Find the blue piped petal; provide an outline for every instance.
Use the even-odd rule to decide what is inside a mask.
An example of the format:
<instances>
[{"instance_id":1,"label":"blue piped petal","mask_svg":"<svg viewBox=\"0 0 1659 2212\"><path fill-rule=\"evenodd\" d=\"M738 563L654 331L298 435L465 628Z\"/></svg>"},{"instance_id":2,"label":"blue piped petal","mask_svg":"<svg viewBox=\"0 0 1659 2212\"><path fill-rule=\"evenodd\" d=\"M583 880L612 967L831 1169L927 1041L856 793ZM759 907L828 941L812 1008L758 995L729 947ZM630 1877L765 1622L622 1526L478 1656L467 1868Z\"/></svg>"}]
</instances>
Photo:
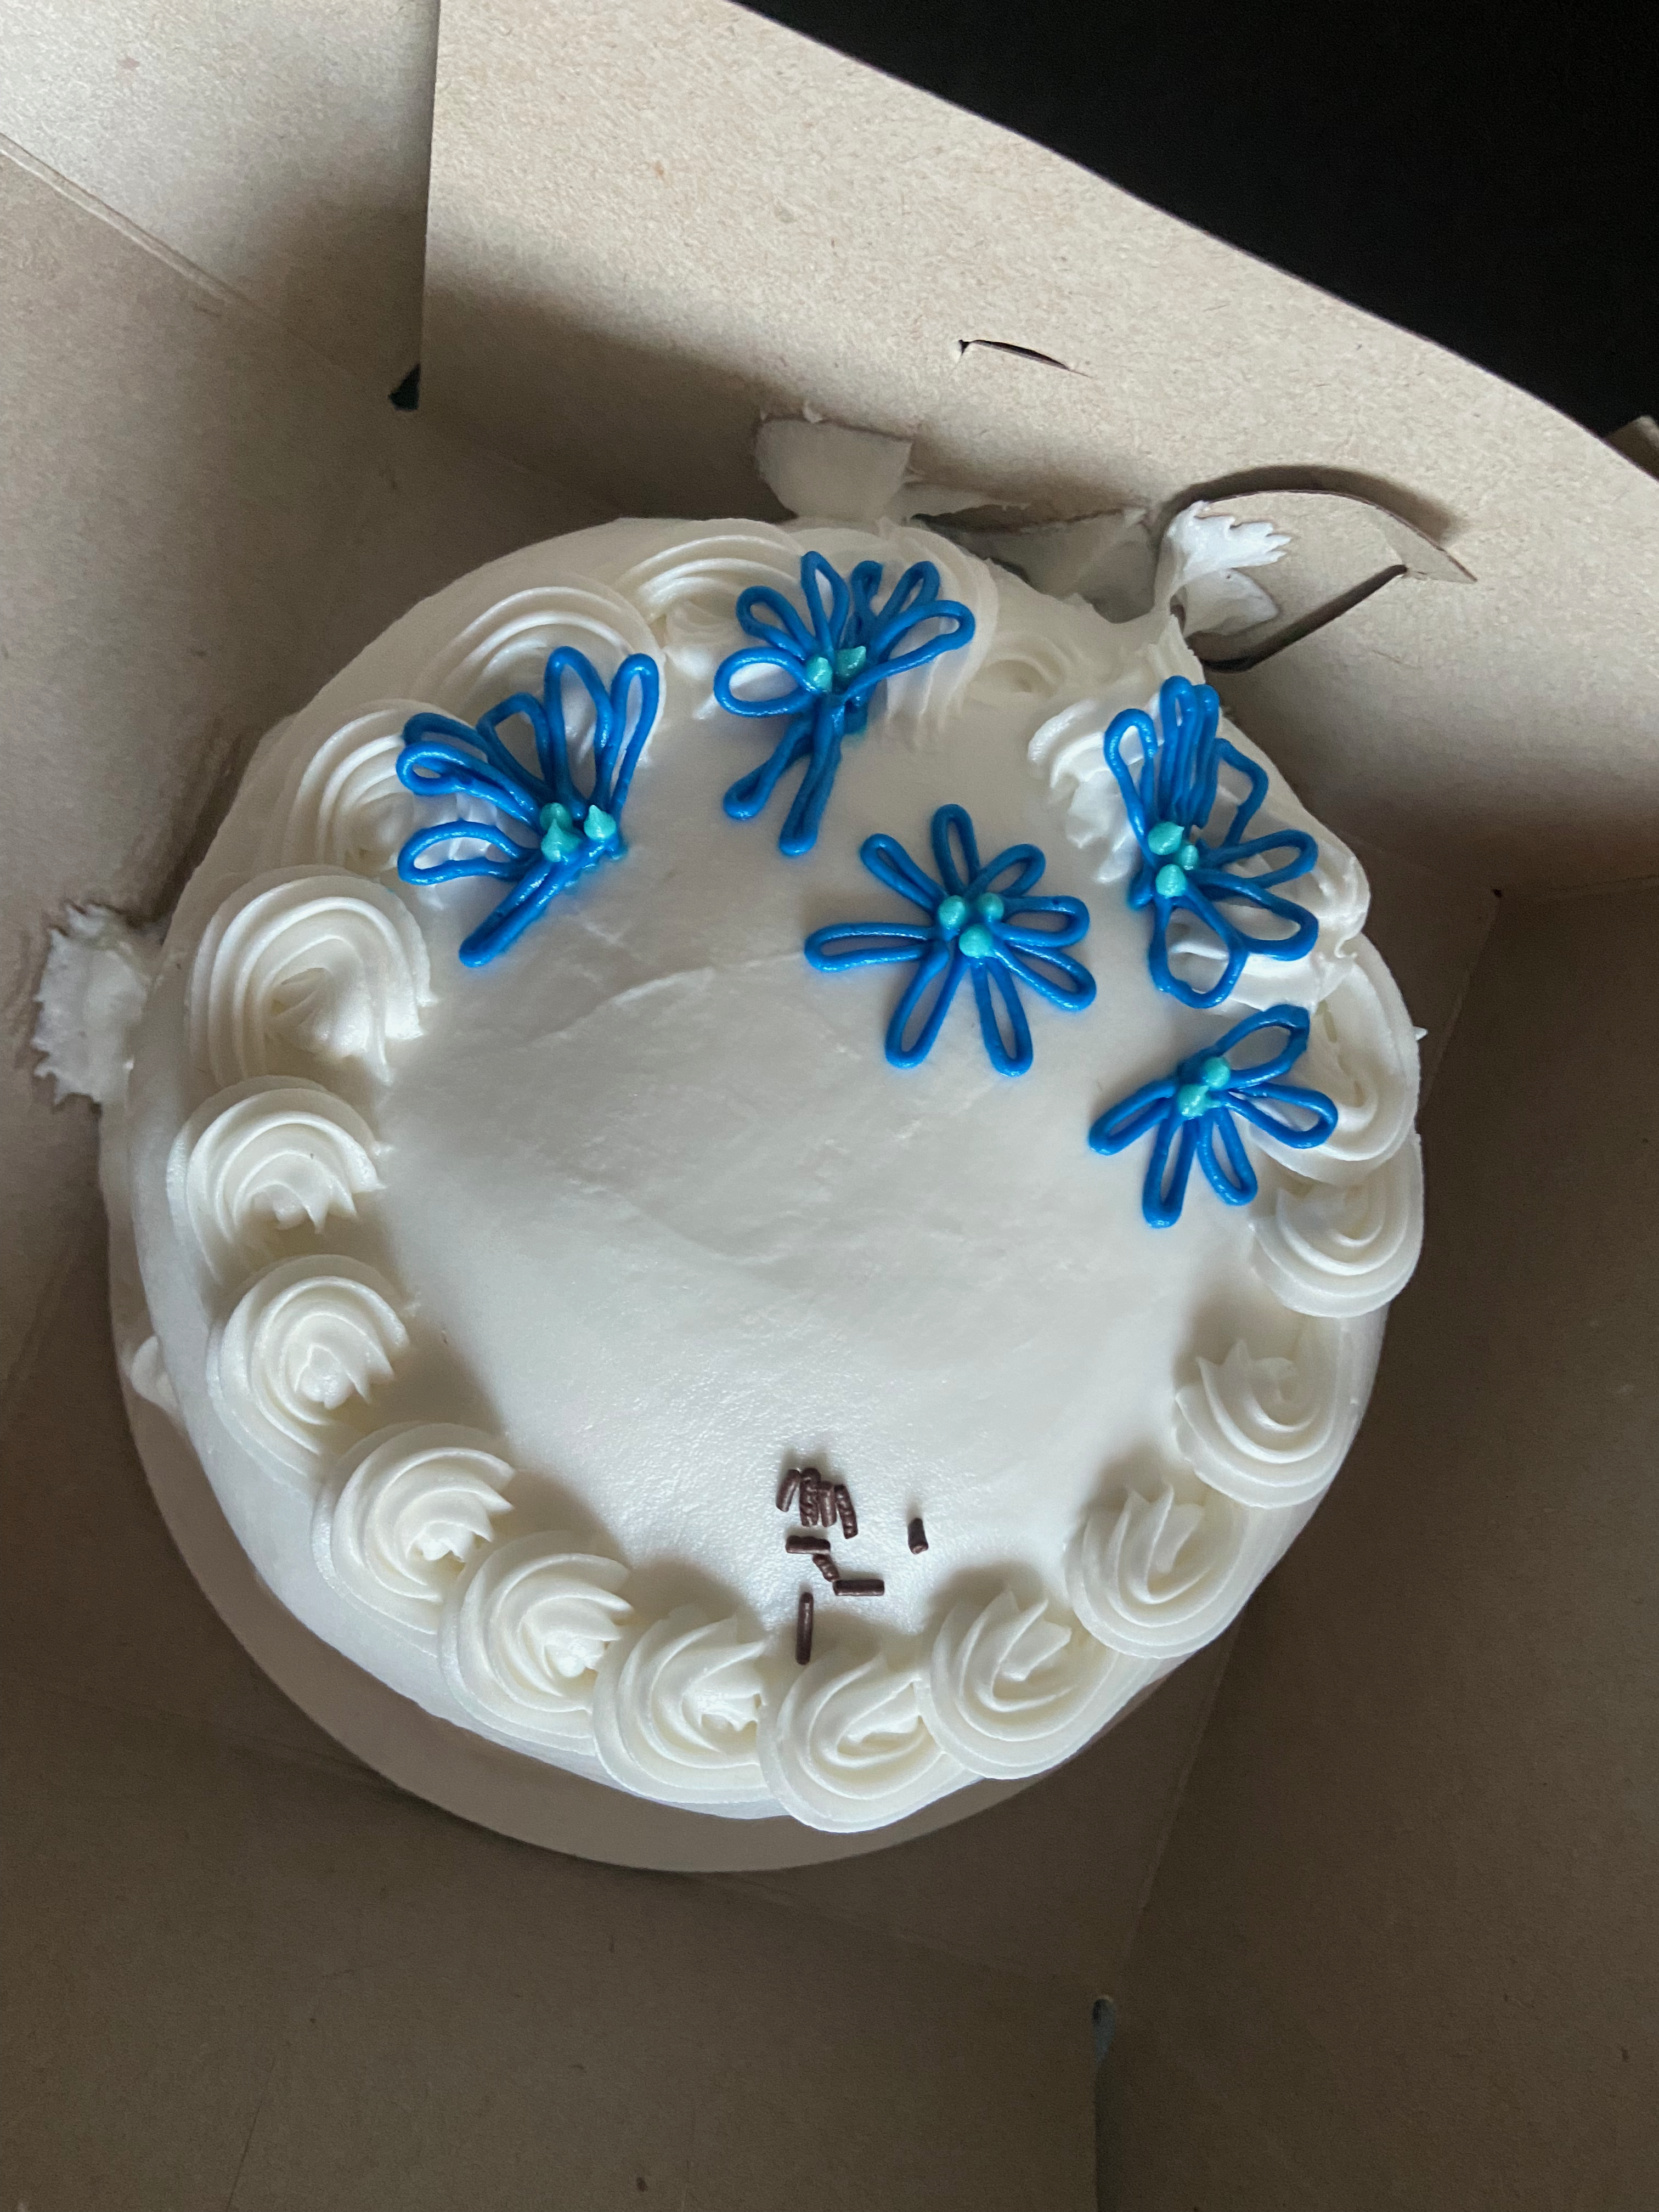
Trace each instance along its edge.
<instances>
[{"instance_id":1,"label":"blue piped petal","mask_svg":"<svg viewBox=\"0 0 1659 2212\"><path fill-rule=\"evenodd\" d=\"M895 1068L909 1069L917 1066L930 1052L964 975L969 971L970 964L954 946L936 939L922 952L915 975L895 1007L885 1036L885 1057ZM919 1011L923 1011L922 1024L913 1037L908 1034Z\"/></svg>"},{"instance_id":2,"label":"blue piped petal","mask_svg":"<svg viewBox=\"0 0 1659 2212\"><path fill-rule=\"evenodd\" d=\"M558 647L547 659L541 698L520 692L496 704L472 726L428 710L409 718L396 771L407 789L422 801L453 796L483 804L532 835L526 844L493 821L459 817L423 826L406 840L398 856L402 879L420 887L469 877L493 877L514 886L459 949L463 964L481 967L501 955L563 893L599 865L625 855L619 824L635 770L660 708L660 675L654 661L643 654L626 657L608 687L588 658L573 647ZM589 789L580 788L570 764L564 704L566 679L574 680L588 702L592 718ZM530 723L538 768L527 768L500 735L501 726L517 718ZM572 852L545 850L549 821L580 828L592 815L595 827ZM424 863L423 854L444 848L445 858Z\"/></svg>"},{"instance_id":3,"label":"blue piped petal","mask_svg":"<svg viewBox=\"0 0 1659 2212\"><path fill-rule=\"evenodd\" d=\"M1116 715L1103 736L1104 757L1119 788L1141 861L1127 895L1132 909L1154 908L1147 963L1156 987L1195 1010L1211 1010L1230 997L1252 955L1284 961L1304 958L1316 944L1318 922L1305 908L1276 896L1276 887L1307 874L1317 862L1317 842L1305 831L1286 829L1249 840L1244 835L1269 790L1267 771L1219 733L1219 701L1212 689L1176 676L1160 687L1157 719L1137 708ZM1170 959L1169 928L1176 913L1192 916L1221 961L1218 976L1202 989L1176 974ZM1223 764L1242 775L1246 789L1216 842L1201 836L1216 809ZM1288 927L1276 935L1251 933L1227 909L1238 906L1252 907ZM1139 744L1139 763L1132 766L1124 750L1131 738ZM1251 864L1283 854L1266 869Z\"/></svg>"},{"instance_id":4,"label":"blue piped petal","mask_svg":"<svg viewBox=\"0 0 1659 2212\"><path fill-rule=\"evenodd\" d=\"M1306 1009L1282 1004L1253 1014L1184 1060L1168 1076L1142 1086L1098 1116L1088 1133L1092 1149L1113 1155L1150 1133L1154 1139L1142 1189L1142 1215L1152 1227L1170 1227L1179 1218L1194 1161L1218 1196L1231 1206L1249 1204L1260 1187L1237 1122L1242 1119L1285 1145L1304 1150L1327 1140L1337 1126L1337 1109L1323 1094L1281 1080L1307 1048L1311 1021ZM1233 1054L1265 1031L1283 1031L1284 1045L1265 1060L1241 1066Z\"/></svg>"},{"instance_id":5,"label":"blue piped petal","mask_svg":"<svg viewBox=\"0 0 1659 2212\"><path fill-rule=\"evenodd\" d=\"M936 810L929 836L940 879L930 876L895 838L880 833L866 839L860 857L877 880L928 917L927 925L881 921L843 923L816 931L805 939L805 957L817 970L830 973L866 965L915 963L916 971L894 1009L886 1033L885 1054L894 1067L914 1068L928 1054L964 976L969 975L987 1054L1000 1073L1021 1075L1032 1065L1033 1043L1021 993L1029 989L1060 1011L1079 1012L1093 1001L1097 985L1090 971L1061 948L1079 941L1090 925L1087 908L1080 899L1024 896L1047 865L1040 849L1028 844L1008 848L981 866L973 824L964 809L949 805Z\"/></svg>"},{"instance_id":6,"label":"blue piped petal","mask_svg":"<svg viewBox=\"0 0 1659 2212\"><path fill-rule=\"evenodd\" d=\"M876 603L883 571L876 561L860 562L845 580L821 554L810 550L802 556L799 585L806 617L772 586L750 586L735 603L738 627L757 642L726 658L715 673L713 696L725 711L742 718L787 717L787 728L766 762L731 785L723 808L732 819L751 819L767 806L784 774L801 762L806 763L779 836L780 849L793 857L812 848L840 766L842 742L863 733L873 694L889 680L969 642L975 631L974 617L966 607L939 597L939 573L932 562L916 562L900 577L883 605ZM738 691L736 681L756 669L775 671L784 680L781 690ZM940 625L934 634L907 647L906 641L928 623Z\"/></svg>"}]
</instances>

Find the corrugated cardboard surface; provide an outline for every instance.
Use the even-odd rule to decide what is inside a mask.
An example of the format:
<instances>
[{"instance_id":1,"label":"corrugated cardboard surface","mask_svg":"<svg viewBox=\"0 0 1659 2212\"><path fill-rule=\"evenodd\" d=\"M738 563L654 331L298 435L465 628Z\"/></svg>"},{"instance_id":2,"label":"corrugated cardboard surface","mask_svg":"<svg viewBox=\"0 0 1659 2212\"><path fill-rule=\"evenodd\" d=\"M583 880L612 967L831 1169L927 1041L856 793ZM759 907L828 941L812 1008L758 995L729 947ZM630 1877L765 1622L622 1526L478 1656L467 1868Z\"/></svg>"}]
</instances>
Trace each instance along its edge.
<instances>
[{"instance_id":1,"label":"corrugated cardboard surface","mask_svg":"<svg viewBox=\"0 0 1659 2212\"><path fill-rule=\"evenodd\" d=\"M1653 2203L1659 2167L1659 1616L1653 1599L1659 1571L1659 1138L1648 1097L1659 1014L1659 890L1504 908L1440 1076L1424 1128L1431 1214L1423 1267L1396 1309L1371 1414L1331 1498L1246 1620L1137 1939L1108 2081L1121 2205L1138 2212L1377 2212L1394 2206L1636 2212Z\"/></svg>"},{"instance_id":2,"label":"corrugated cardboard surface","mask_svg":"<svg viewBox=\"0 0 1659 2212\"><path fill-rule=\"evenodd\" d=\"M716 0L643 0L620 10L568 0L445 0L434 113L422 386L430 401L506 451L643 511L751 512L761 496L749 459L756 416L804 411L915 436L920 471L1054 515L1147 506L1243 471L1302 468L1326 484L1376 495L1451 546L1476 586L1399 583L1232 691L1243 718L1340 830L1498 884L1619 881L1659 864L1659 690L1651 679L1659 618L1659 482L1540 403L1444 353L1195 233L1048 153ZM1063 367L997 349L984 341L1039 350Z\"/></svg>"}]
</instances>

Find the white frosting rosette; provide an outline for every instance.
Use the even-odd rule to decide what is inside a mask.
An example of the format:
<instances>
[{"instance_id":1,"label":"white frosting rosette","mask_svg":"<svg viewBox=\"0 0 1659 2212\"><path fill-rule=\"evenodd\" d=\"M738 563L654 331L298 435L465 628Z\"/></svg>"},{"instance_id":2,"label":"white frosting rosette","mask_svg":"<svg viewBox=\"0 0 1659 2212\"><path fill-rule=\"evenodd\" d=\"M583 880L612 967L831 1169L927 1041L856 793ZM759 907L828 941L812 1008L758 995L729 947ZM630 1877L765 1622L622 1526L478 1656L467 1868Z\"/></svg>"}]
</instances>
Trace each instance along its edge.
<instances>
[{"instance_id":1,"label":"white frosting rosette","mask_svg":"<svg viewBox=\"0 0 1659 2212\"><path fill-rule=\"evenodd\" d=\"M1385 1307L1403 1288L1416 1267L1423 1237L1423 1182L1420 1146L1413 1134L1362 1180L1334 1184L1289 1178L1273 1193L1271 1210L1255 1212L1255 1269L1285 1305L1299 1313L1345 1319Z\"/></svg>"},{"instance_id":2,"label":"white frosting rosette","mask_svg":"<svg viewBox=\"0 0 1659 2212\"><path fill-rule=\"evenodd\" d=\"M443 1602L467 1561L495 1540L497 1522L513 1509L505 1493L514 1471L486 1437L463 1426L410 1423L378 1432L343 1459L318 1499L313 1519L313 1553L322 1574L343 1593L428 1638L436 1638Z\"/></svg>"},{"instance_id":3,"label":"white frosting rosette","mask_svg":"<svg viewBox=\"0 0 1659 2212\"><path fill-rule=\"evenodd\" d=\"M190 1119L175 1141L168 1168L169 1200L180 1231L191 1236L216 1280L228 1285L279 1254L286 1234L305 1224L319 1233L330 1215L356 1218L357 1199L382 1188L374 1136L362 1115L319 1085L296 1078L257 1078L218 1092Z\"/></svg>"},{"instance_id":4,"label":"white frosting rosette","mask_svg":"<svg viewBox=\"0 0 1659 2212\"><path fill-rule=\"evenodd\" d=\"M989 1779L1018 1779L1042 1772L1081 1749L1155 1675L1157 1664L1106 1648L1043 1596L1026 1605L1006 1589L984 1606L969 1599L954 1607L934 1638L928 1673L919 1680L920 1704L932 1735L964 1768Z\"/></svg>"},{"instance_id":5,"label":"white frosting rosette","mask_svg":"<svg viewBox=\"0 0 1659 2212\"><path fill-rule=\"evenodd\" d=\"M568 1534L546 1531L509 1540L464 1570L446 1600L440 1624L440 1659L446 1679L460 1703L492 1732L527 1742L582 1747L592 1742L592 1711L597 1674L608 1648L623 1633L633 1609L622 1593L628 1574L620 1564L580 1548Z\"/></svg>"},{"instance_id":6,"label":"white frosting rosette","mask_svg":"<svg viewBox=\"0 0 1659 2212\"><path fill-rule=\"evenodd\" d=\"M267 836L268 865L273 868L321 865L375 878L392 869L400 848L415 827L416 800L396 774L404 728L410 717L427 709L423 702L403 699L374 702L355 714L319 744L290 747L295 755Z\"/></svg>"},{"instance_id":7,"label":"white frosting rosette","mask_svg":"<svg viewBox=\"0 0 1659 2212\"><path fill-rule=\"evenodd\" d=\"M764 1802L769 1793L758 1759L759 1723L765 1698L769 1639L732 1619L710 1620L696 1606L684 1606L608 1650L597 1673L592 1706L595 1747L605 1771L623 1787L659 1801L698 1809Z\"/></svg>"},{"instance_id":8,"label":"white frosting rosette","mask_svg":"<svg viewBox=\"0 0 1659 2212\"><path fill-rule=\"evenodd\" d=\"M354 1412L391 1381L396 1366L410 1348L410 1334L392 1288L373 1268L340 1255L276 1262L254 1276L210 1342L207 1380L215 1407L264 1458L287 1475L311 1483L349 1438Z\"/></svg>"},{"instance_id":9,"label":"white frosting rosette","mask_svg":"<svg viewBox=\"0 0 1659 2212\"><path fill-rule=\"evenodd\" d=\"M1243 1338L1235 1342L1221 1363L1197 1358L1195 1380L1183 1384L1176 1396L1176 1435L1191 1464L1209 1485L1243 1504L1275 1508L1305 1504L1325 1489L1347 1451L1362 1415L1380 1336L1380 1322L1368 1316L1349 1324L1311 1317L1304 1321L1289 1351L1256 1352Z\"/></svg>"},{"instance_id":10,"label":"white frosting rosette","mask_svg":"<svg viewBox=\"0 0 1659 2212\"><path fill-rule=\"evenodd\" d=\"M1325 979L1312 1012L1308 1047L1291 1079L1328 1097L1337 1108L1337 1126L1329 1139L1309 1151L1292 1151L1260 1132L1259 1149L1297 1176L1322 1182L1358 1183L1404 1146L1412 1134L1419 1100L1419 1066L1416 1030L1397 986L1375 948L1360 938L1347 957ZM1240 995L1252 1001L1265 997L1267 986L1247 975Z\"/></svg>"},{"instance_id":11,"label":"white frosting rosette","mask_svg":"<svg viewBox=\"0 0 1659 2212\"><path fill-rule=\"evenodd\" d=\"M859 1832L891 1824L969 1779L968 1771L934 1739L921 1708L919 1665L895 1663L884 1655L859 1658L827 1651L800 1669L779 1705L763 1714L759 1739L760 1762L765 1779L783 1808L809 1826L835 1832Z\"/></svg>"},{"instance_id":12,"label":"white frosting rosette","mask_svg":"<svg viewBox=\"0 0 1659 2212\"><path fill-rule=\"evenodd\" d=\"M623 659L635 653L659 661L656 641L635 605L601 583L551 582L513 594L486 607L423 665L414 689L441 711L467 724L516 692L542 695L547 660L553 650L564 646L581 652L609 682Z\"/></svg>"},{"instance_id":13,"label":"white frosting rosette","mask_svg":"<svg viewBox=\"0 0 1659 2212\"><path fill-rule=\"evenodd\" d=\"M388 1047L418 1036L433 994L425 941L410 911L392 891L346 871L296 868L258 876L222 904L199 945L188 982L187 1015L194 1056L222 1085L272 1073L312 1073L320 1064L356 1063L380 1083L390 1080Z\"/></svg>"},{"instance_id":14,"label":"white frosting rosette","mask_svg":"<svg viewBox=\"0 0 1659 2212\"><path fill-rule=\"evenodd\" d=\"M1067 1561L1067 1591L1079 1618L1093 1638L1121 1652L1165 1662L1184 1656L1207 1644L1230 1623L1293 1534L1300 1516L1248 1507L1184 1474L1142 1474L1119 1485L1083 1522Z\"/></svg>"},{"instance_id":15,"label":"white frosting rosette","mask_svg":"<svg viewBox=\"0 0 1659 2212\"><path fill-rule=\"evenodd\" d=\"M802 548L783 528L757 524L724 524L687 539L678 536L669 545L628 567L615 580L615 590L637 610L676 672L708 698L702 712L713 713L712 684L717 665L743 641L733 622L736 602L744 590L763 586L787 594L798 590Z\"/></svg>"}]
</instances>

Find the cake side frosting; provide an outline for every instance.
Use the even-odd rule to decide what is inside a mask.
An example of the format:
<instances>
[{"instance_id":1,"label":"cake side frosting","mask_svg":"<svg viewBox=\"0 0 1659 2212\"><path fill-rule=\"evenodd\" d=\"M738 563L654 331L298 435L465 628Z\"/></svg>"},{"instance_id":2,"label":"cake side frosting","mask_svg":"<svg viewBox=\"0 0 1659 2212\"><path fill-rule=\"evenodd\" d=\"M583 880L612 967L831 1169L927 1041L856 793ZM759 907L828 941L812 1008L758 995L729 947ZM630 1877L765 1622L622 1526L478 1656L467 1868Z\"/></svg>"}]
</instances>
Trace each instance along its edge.
<instances>
[{"instance_id":1,"label":"cake side frosting","mask_svg":"<svg viewBox=\"0 0 1659 2212\"><path fill-rule=\"evenodd\" d=\"M1165 1668L1223 1628L1293 1536L1338 1466L1364 1407L1387 1304L1408 1274L1420 1233L1413 1036L1390 979L1363 938L1364 874L1237 731L1225 737L1266 789L1253 830L1317 842L1299 902L1316 926L1306 959L1247 958L1223 1010L1194 1011L1149 984L1146 920L1125 897L1139 856L1102 742L1116 715L1153 711L1166 678L1200 676L1166 605L1127 625L1047 599L924 532L622 524L510 556L414 610L265 747L174 921L131 1086L135 1206L147 1291L182 1415L237 1535L281 1600L326 1640L430 1710L525 1752L670 1803L848 1830L884 1826L972 1778L1035 1774L1079 1748ZM542 678L561 648L610 678L634 656L662 688L609 866L583 879L485 968L459 960L500 884L400 881L397 854L441 816L397 775L402 734L417 714L471 725ZM805 550L845 574L878 563L873 608L918 560L973 622L969 641L887 681L836 765L810 854L780 857L775 817L734 821L720 801L775 732L720 709L714 677L744 641L733 611L746 587L799 595ZM1073 953L1095 988L1086 1012L1025 995L1033 1064L1012 1079L988 1058L968 978L919 1065L883 1057L896 969L815 975L802 945L852 915L933 930L950 885L908 918L859 856L874 836L921 866L946 803L972 819L984 853L1038 852L1037 896L1087 908ZM1147 1228L1138 1164L1091 1153L1087 1129L1103 1108L1211 1044L1249 1009L1284 1005L1308 1018L1297 1078L1332 1103L1330 1142L1304 1149L1251 1127L1255 1198L1223 1206L1196 1180L1171 1231ZM812 1465L849 1500L823 1573L775 1502L781 1473ZM1176 915L1170 957L1201 996L1218 963ZM803 1589L816 1626L798 1664Z\"/></svg>"}]
</instances>

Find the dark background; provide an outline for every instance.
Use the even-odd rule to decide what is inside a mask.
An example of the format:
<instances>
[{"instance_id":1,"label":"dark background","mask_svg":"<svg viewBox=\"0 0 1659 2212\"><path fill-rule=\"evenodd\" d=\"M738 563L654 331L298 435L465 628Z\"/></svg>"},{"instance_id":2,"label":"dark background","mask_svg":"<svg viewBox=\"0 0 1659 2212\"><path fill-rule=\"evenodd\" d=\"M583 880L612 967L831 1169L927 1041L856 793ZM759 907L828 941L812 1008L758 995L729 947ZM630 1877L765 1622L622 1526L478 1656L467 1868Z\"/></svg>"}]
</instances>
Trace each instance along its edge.
<instances>
[{"instance_id":1,"label":"dark background","mask_svg":"<svg viewBox=\"0 0 1659 2212\"><path fill-rule=\"evenodd\" d=\"M1442 5L1286 4L1039 0L761 0L755 11L1034 139L1172 214L1455 351L1541 397L1601 435L1659 406L1659 8L1553 7L1540 1L1443 0Z\"/></svg>"}]
</instances>

